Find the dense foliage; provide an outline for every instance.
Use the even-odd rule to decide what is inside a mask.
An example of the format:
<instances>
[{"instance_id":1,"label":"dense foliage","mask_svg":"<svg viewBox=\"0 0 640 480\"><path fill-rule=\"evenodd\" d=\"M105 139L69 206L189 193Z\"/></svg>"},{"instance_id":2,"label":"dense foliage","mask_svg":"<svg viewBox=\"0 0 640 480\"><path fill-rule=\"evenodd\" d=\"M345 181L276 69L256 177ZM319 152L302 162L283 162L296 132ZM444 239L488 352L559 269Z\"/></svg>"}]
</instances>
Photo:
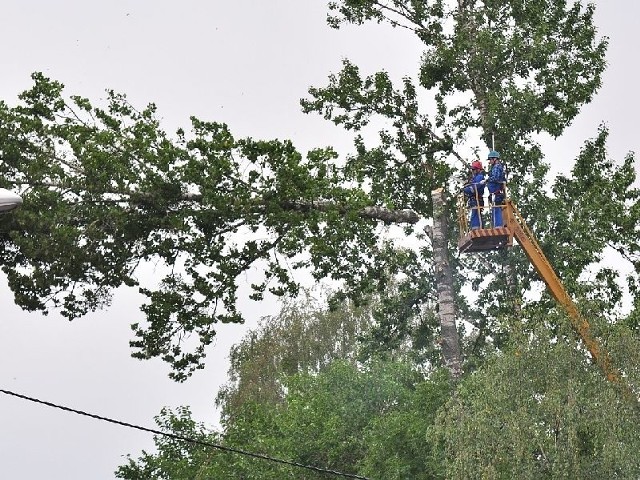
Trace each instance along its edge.
<instances>
[{"instance_id":1,"label":"dense foliage","mask_svg":"<svg viewBox=\"0 0 640 480\"><path fill-rule=\"evenodd\" d=\"M149 298L143 308L147 322L133 326L137 338L132 344L137 358L161 357L174 367L173 377L183 381L193 368L201 368L205 347L213 341L215 322L240 322L237 293L240 275L257 266L262 273L253 280L251 298L260 301L266 292L280 296L297 294L300 283L295 271L308 268L315 277L343 280L351 297L375 288L382 289L398 270L414 269L415 254L398 252L380 236L380 223L417 221L415 213L380 209L361 189L344 186L341 172L327 168L337 155L329 149L309 151L305 158L288 141L236 140L225 125L192 119L192 133L178 132L177 139L170 139L159 127L153 104L139 112L123 96L111 93L107 109L93 107L87 99L62 97L62 85L35 73L33 88L21 95L21 105L11 108L0 102L1 185L20 191L25 201L22 209L0 219L2 266L18 304L28 310L60 309L70 320L108 304L114 287L139 285L136 268L143 262L154 262L163 274L157 284L140 285L140 292ZM195 335L195 347L190 350L184 340Z\"/></svg>"},{"instance_id":2,"label":"dense foliage","mask_svg":"<svg viewBox=\"0 0 640 480\"><path fill-rule=\"evenodd\" d=\"M329 24L335 28L347 23L382 22L412 31L425 50L414 76L409 71L398 86L387 72L364 73L349 59L324 87L312 87L301 105L354 132L354 153L342 158L328 147L301 154L290 141L236 139L226 125L193 118L190 128L168 135L162 130L153 105L139 111L120 94L110 91L107 106L95 106L88 99L64 95L62 84L34 73L34 86L22 94L16 107L0 102L1 185L18 191L26 198L22 210L0 220L2 266L18 304L27 310L59 309L71 319L108 304L114 287L136 285L149 301L142 307L147 320L135 325L134 355L140 358L161 357L173 366L173 377L183 381L194 368L201 368L206 349L216 335L215 322L240 322L238 282L244 272L254 271L251 298L259 300L266 294L293 296L300 290L298 270L310 271L317 280L329 278L342 283L342 297L357 300L374 292L384 292L395 277L401 295L390 308L406 313L377 329L375 340L381 347L400 341L409 317L437 306L429 240L411 225L432 218L431 190L440 186L456 190L452 179L467 163L468 139L481 138L487 146L493 137L506 158L510 174L510 190L542 238L552 238L550 217L559 218L562 206L572 205L593 182L583 175L572 179L573 189L559 181L555 198L539 188L547 169L533 135L544 131L557 137L598 89L605 64L606 39L596 37L592 5L560 0L427 2L330 1ZM509 293L499 278L488 290L481 280L506 260L492 259L488 268L457 258L458 285L479 287L482 308L472 308L459 296L458 312L480 332L471 353L492 349L488 333L500 346L500 299ZM630 259L638 253L632 238L636 199L625 190L607 199L625 231L617 247ZM413 249L390 243L384 233L390 224L404 224ZM137 266L153 261L162 273L157 282L138 283ZM517 279L525 292L532 275L521 258L513 254L507 261L519 265ZM586 250L592 263L607 247L602 240ZM363 130L372 123L382 126L374 145ZM580 274L589 262L560 266ZM614 177L602 177L601 191L611 190ZM602 141L594 142L599 162L605 161ZM574 240L588 238L569 231ZM622 174L630 182L628 164Z\"/></svg>"},{"instance_id":3,"label":"dense foliage","mask_svg":"<svg viewBox=\"0 0 640 480\"><path fill-rule=\"evenodd\" d=\"M548 294L538 294L539 278L519 249L463 257L454 250L455 226L450 233L450 261L433 265L434 243L422 231L435 217L431 190L445 188L452 204L470 160L495 142L509 170L509 190L563 281L633 390L640 380L638 350L639 302L636 298L628 315L622 302L640 290L640 197L632 153L618 163L609 158L605 126L586 141L569 174L550 179L538 135L558 137L597 91L605 65L606 39L597 36L593 5L564 0L388 0L336 0L328 3L331 27L374 21L409 30L425 53L398 84L387 71L364 72L348 58L323 87L312 87L301 103L304 112L318 114L354 133L354 151L341 156L329 147L300 153L290 141L235 138L227 125L192 118L190 127L170 136L162 130L153 105L138 111L121 95L110 91L106 107L94 106L88 99L64 95L62 84L37 73L15 107L0 102L0 186L18 190L26 202L13 215L0 217L0 260L18 304L29 311L58 308L71 319L108 304L114 288L136 285L147 298L144 323L134 325L134 357L160 357L173 366L172 377L184 381L194 368L201 368L217 322L240 322L239 280L251 271L251 299L262 300L267 293L288 298L300 293L302 271L340 283L329 313L307 304L291 304L233 349L230 381L217 398L223 413L221 432L212 432L193 421L187 409L162 413L157 422L166 430L291 461L376 478L635 478L639 476L637 422L629 404L599 375ZM319 478L320 474L157 437L158 453L143 455L118 469L120 478ZM437 269L453 268L465 373L456 384L439 368L443 329L438 330ZM155 262L163 274L156 284L139 282L136 269L145 262ZM388 232L398 224L409 243L391 242Z\"/></svg>"},{"instance_id":4,"label":"dense foliage","mask_svg":"<svg viewBox=\"0 0 640 480\"><path fill-rule=\"evenodd\" d=\"M640 437L637 426L637 412L597 371L588 365L574 342L552 344L546 339L510 350L504 355L493 359L461 384L456 395L440 413L435 430L444 445L446 478L457 479L520 478L524 479L565 478L636 478L640 473L640 465L636 453ZM634 370L638 365L626 360L623 364Z\"/></svg>"},{"instance_id":5,"label":"dense foliage","mask_svg":"<svg viewBox=\"0 0 640 480\"><path fill-rule=\"evenodd\" d=\"M358 309L347 308L337 312L328 312L299 305L287 307L279 316L267 319L260 328L249 333L236 349L230 372L230 383L218 400L223 412L221 433L212 432L203 436L202 427L192 420L188 411L164 412L157 419L159 426L167 431L224 446L314 467L355 475L370 475L374 478L442 478L442 466L435 442L424 435L435 420L436 413L449 397L451 386L446 371L434 371L426 382L423 374L407 362L397 359L356 362L357 343L343 343L330 362L317 362L325 355L297 349L282 351L296 337L303 344L324 343L335 336L331 328L339 317L344 330L356 329L361 321ZM132 458L117 471L118 477L131 480L197 478L250 478L271 479L327 478L328 474L264 459L253 458L237 453L221 452L185 442L177 443L158 436L156 442L158 453L151 455L145 452L136 460ZM277 368L264 369L264 378L253 384L262 361L271 355ZM287 327L300 323L301 317L308 328L302 333L288 331ZM250 357L239 353L251 351ZM324 333L315 336L319 328Z\"/></svg>"},{"instance_id":6,"label":"dense foliage","mask_svg":"<svg viewBox=\"0 0 640 480\"><path fill-rule=\"evenodd\" d=\"M237 348L230 372L230 384L219 400L224 413L221 432L205 434L185 410L162 413L157 423L169 432L300 464L373 479L562 478L636 478L640 472L640 464L636 454L640 439L636 410L584 358L575 335L566 327L559 332L563 341L553 343L554 333L541 326L535 338L513 324L514 335L502 354L489 357L474 373L465 375L453 390L448 373L444 369L418 370L410 361L393 359L356 362L357 343L350 343L325 364L315 361L323 355L297 349L283 350L295 337L303 344L330 341L337 318L343 329L355 329L362 319L362 310L346 307L333 312L302 305L289 305L279 316L267 318L261 327L249 333ZM178 443L157 437L155 454L144 453L137 459L132 458L118 470L118 477L130 480L200 478L329 478L334 475L185 443ZM640 339L621 326L608 337L609 346L618 363L637 381L640 374ZM272 354L278 369L266 369L264 380L251 384L264 360ZM306 324L306 331L289 332L287 326Z\"/></svg>"}]
</instances>

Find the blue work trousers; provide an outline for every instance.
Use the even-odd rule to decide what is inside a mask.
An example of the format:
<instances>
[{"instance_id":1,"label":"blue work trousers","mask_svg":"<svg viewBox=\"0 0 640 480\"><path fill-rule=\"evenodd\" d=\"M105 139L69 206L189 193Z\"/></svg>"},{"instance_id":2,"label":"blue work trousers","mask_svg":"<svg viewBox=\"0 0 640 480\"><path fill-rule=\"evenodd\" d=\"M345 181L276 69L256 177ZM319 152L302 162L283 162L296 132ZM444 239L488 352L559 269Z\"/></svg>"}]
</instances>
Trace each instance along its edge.
<instances>
[{"instance_id":1,"label":"blue work trousers","mask_svg":"<svg viewBox=\"0 0 640 480\"><path fill-rule=\"evenodd\" d=\"M470 199L468 204L471 211L471 215L470 220L471 229L477 229L482 228L482 217L481 210L483 206L483 202L480 202L480 205L478 207L478 203L475 198Z\"/></svg>"},{"instance_id":2,"label":"blue work trousers","mask_svg":"<svg viewBox=\"0 0 640 480\"><path fill-rule=\"evenodd\" d=\"M503 193L493 193L492 222L492 227L504 227L503 214L503 209L505 197Z\"/></svg>"}]
</instances>

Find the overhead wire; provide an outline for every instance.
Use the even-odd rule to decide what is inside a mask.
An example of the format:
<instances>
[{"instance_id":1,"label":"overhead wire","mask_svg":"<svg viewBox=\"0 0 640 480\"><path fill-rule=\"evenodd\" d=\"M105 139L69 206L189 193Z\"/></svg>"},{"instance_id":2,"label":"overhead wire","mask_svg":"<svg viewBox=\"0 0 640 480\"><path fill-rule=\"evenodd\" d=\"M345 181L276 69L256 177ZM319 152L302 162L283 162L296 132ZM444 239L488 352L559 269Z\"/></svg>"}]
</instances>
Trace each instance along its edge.
<instances>
[{"instance_id":1,"label":"overhead wire","mask_svg":"<svg viewBox=\"0 0 640 480\"><path fill-rule=\"evenodd\" d=\"M309 470L330 475L361 480L370 480L369 478L355 474L351 474L277 458L266 455L224 446L201 440L196 439L173 433L165 432L155 429L129 423L57 404L0 388L0 393L72 413L79 415L138 430L159 435L194 444L213 448L230 453L234 453L263 460Z\"/></svg>"}]
</instances>

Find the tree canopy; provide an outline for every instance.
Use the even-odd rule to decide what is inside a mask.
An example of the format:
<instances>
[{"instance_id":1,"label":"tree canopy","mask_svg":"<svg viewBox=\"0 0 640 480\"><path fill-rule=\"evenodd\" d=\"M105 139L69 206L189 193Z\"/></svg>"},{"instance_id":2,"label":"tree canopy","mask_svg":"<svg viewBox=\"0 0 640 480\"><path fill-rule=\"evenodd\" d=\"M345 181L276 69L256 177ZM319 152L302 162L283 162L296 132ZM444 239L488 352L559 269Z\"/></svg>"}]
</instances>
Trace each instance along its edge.
<instances>
[{"instance_id":1,"label":"tree canopy","mask_svg":"<svg viewBox=\"0 0 640 480\"><path fill-rule=\"evenodd\" d=\"M600 375L549 294L541 293L534 268L518 248L464 257L455 247L459 226L449 216L469 163L490 147L499 148L509 173L508 190L564 283L635 394L639 380L640 198L632 152L620 160L609 158L607 126L601 125L585 143L569 171L551 178L540 139L558 137L599 90L608 40L597 33L592 4L577 0L336 0L328 2L328 23L333 28L375 22L409 31L424 53L399 81L383 68L368 73L348 58L323 86L312 86L301 101L303 112L320 115L353 134L353 151L340 153L329 147L300 152L292 141L235 137L232 126L193 117L189 126L168 135L153 104L137 109L124 94L110 91L103 105L65 92L63 84L38 72L14 105L0 101L0 187L13 189L25 197L22 208L0 218L0 261L18 305L29 311L59 310L71 320L108 305L116 287L137 287L145 297L143 322L134 325L133 355L142 359L160 357L171 365L173 379L183 380L200 367L220 322L242 322L240 284L250 277L250 299L261 301L271 294L285 299L280 315L267 319L232 349L229 381L216 399L223 415L220 432L193 421L188 408L162 412L156 422L167 431L292 461L375 478L635 478L639 477L637 414ZM158 436L156 453L143 453L117 470L119 478L302 478L288 466L211 453L208 448ZM331 279L337 287L328 312L310 299L291 303L305 285L303 272L316 281ZM445 345L452 337L461 343L459 376L449 367ZM145 262L157 264L158 281L140 280L138 270ZM454 308L455 321L443 324L443 291ZM434 203L434 191L441 193L449 212Z\"/></svg>"},{"instance_id":2,"label":"tree canopy","mask_svg":"<svg viewBox=\"0 0 640 480\"><path fill-rule=\"evenodd\" d=\"M553 478L578 476L582 478L634 478L639 474L637 413L586 360L569 328L561 328L562 341L552 342L557 335L540 322L535 336L519 330L499 355L488 355L474 373L464 375L453 389L448 370L435 368L425 372L414 357L400 355L362 361L355 358L362 345L349 336L327 363L317 361L327 355L312 348L298 349L298 345L323 345L336 338L334 331L354 331L363 321L362 309L347 305L333 312L304 302L287 306L278 316L266 318L260 327L249 332L234 351L229 383L218 400L223 413L221 432L204 429L191 418L188 410L162 411L156 422L168 432L270 457L373 479L514 478ZM327 478L325 474L183 442L156 437L157 453L144 452L118 469L118 477L132 480L198 478ZM621 325L608 335L608 345L617 362L637 382L640 363L638 338Z\"/></svg>"},{"instance_id":3,"label":"tree canopy","mask_svg":"<svg viewBox=\"0 0 640 480\"><path fill-rule=\"evenodd\" d=\"M277 316L265 318L259 327L249 332L233 350L228 384L217 398L222 414L221 431L208 431L194 421L188 410L163 411L156 421L162 430L195 439L206 439L211 443L326 470L375 478L441 478L443 469L437 443L424 434L434 423L438 409L448 400L451 388L447 371L433 368L427 381L412 357L401 347L393 357L357 360L361 346L357 333L371 321L369 309L347 304L332 312L320 305L303 300L286 306ZM157 453L144 452L118 469L118 478L133 479L224 478L327 478L328 473L317 473L300 466L283 465L268 459L262 460L157 436L155 440ZM335 348L320 348L332 343Z\"/></svg>"},{"instance_id":4,"label":"tree canopy","mask_svg":"<svg viewBox=\"0 0 640 480\"><path fill-rule=\"evenodd\" d=\"M468 138L480 138L487 147L495 140L507 160L511 192L573 293L595 301L622 298L617 271L599 268L593 283L582 281L610 247L633 264L628 285L636 289L639 264L636 226L639 212L631 154L620 167L607 158L605 127L586 143L571 177L560 177L544 189L548 167L536 139L541 132L557 137L598 90L605 65L606 38L597 37L593 4L552 0L393 2L343 0L329 3L329 25L336 27L380 21L412 32L425 54L397 85L385 70L365 74L348 58L324 87L312 87L301 102L304 112L319 114L354 133L354 152L341 155L329 147L299 152L290 140L237 139L225 124L193 118L189 127L170 135L163 131L154 104L137 110L122 93L110 92L105 106L96 106L88 99L64 93L63 85L37 72L15 106L0 102L1 186L18 190L26 200L19 212L0 218L1 261L17 303L28 310L60 309L70 320L107 305L115 287L136 285L145 297L145 321L134 325L133 355L140 358L161 357L173 367L172 376L182 381L196 368L202 368L206 348L216 335L216 322L241 322L239 284L245 273L252 271L251 299L260 300L267 294L288 297L299 293L302 269L316 278L340 282L341 297L358 302L395 284L399 294L386 303L391 316L382 314L376 340L383 345L407 333L412 316L438 309L432 241L421 230L434 216L430 192L440 186L453 198L459 173L466 170ZM504 316L511 305L520 302L525 324L528 311L550 306L547 298L529 300L525 294L536 277L520 253L492 254L481 264L450 252L456 290L477 289L478 303L457 295L458 319L473 327L462 335L467 359L503 346L510 327ZM148 261L165 268L157 282L140 284L136 268ZM403 226L408 244L393 242L387 234L392 225ZM381 129L373 142L362 131L374 118ZM596 199L585 199L584 191L611 192ZM449 247L457 234L452 226ZM507 267L514 275L497 274ZM581 255L565 254L570 247Z\"/></svg>"}]
</instances>

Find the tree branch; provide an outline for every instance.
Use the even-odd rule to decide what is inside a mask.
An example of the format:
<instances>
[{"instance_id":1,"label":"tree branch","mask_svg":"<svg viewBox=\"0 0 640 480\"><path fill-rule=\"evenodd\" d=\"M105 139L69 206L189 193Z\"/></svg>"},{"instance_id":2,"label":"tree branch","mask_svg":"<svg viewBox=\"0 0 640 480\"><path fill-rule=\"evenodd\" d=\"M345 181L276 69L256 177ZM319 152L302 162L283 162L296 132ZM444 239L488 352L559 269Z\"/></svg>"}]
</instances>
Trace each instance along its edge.
<instances>
[{"instance_id":1,"label":"tree branch","mask_svg":"<svg viewBox=\"0 0 640 480\"><path fill-rule=\"evenodd\" d=\"M358 213L360 217L365 218L382 221L385 223L404 223L415 224L422 218L417 213L412 210L407 209L401 210L394 210L378 206L370 206L361 208ZM282 207L288 209L296 211L305 212L314 210L319 211L337 210L340 214L346 214L350 210L344 206L338 205L332 201L303 201L299 200L280 203Z\"/></svg>"}]
</instances>

